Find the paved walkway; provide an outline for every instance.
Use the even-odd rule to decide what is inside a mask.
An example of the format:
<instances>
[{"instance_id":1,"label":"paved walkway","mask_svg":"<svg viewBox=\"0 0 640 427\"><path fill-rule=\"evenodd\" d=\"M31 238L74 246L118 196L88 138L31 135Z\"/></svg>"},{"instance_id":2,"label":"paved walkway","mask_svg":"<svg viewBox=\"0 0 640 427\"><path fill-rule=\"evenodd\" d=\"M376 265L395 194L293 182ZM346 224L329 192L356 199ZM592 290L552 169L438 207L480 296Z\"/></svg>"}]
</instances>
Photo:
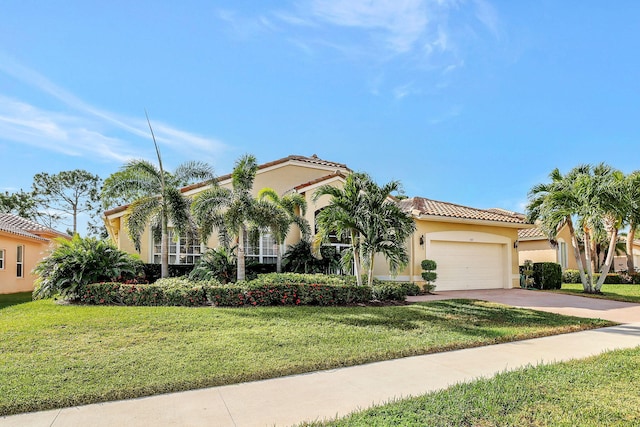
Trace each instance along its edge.
<instances>
[{"instance_id":1,"label":"paved walkway","mask_svg":"<svg viewBox=\"0 0 640 427\"><path fill-rule=\"evenodd\" d=\"M562 335L395 360L267 380L122 401L82 406L0 418L0 426L41 426L45 427L106 426L288 426L307 420L315 420L345 415L354 411L397 398L421 394L480 377L489 377L499 372L533 364L554 362L595 355L608 350L640 346L640 305L617 303L612 305L607 301L516 289L512 290L456 292L442 292L435 296L419 297L423 299L466 298L482 299L553 311L577 310L589 316L613 320L625 318L628 323L618 326Z\"/></svg>"}]
</instances>

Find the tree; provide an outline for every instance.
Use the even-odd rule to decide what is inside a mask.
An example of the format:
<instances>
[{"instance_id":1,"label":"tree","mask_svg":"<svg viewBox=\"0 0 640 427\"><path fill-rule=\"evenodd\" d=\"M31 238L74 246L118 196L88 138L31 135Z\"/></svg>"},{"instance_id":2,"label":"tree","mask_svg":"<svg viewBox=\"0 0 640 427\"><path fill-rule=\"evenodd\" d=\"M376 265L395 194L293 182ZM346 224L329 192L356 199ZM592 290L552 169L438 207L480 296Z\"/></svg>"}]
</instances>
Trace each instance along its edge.
<instances>
[{"instance_id":1,"label":"tree","mask_svg":"<svg viewBox=\"0 0 640 427\"><path fill-rule=\"evenodd\" d=\"M350 247L343 258L347 266L353 264L354 272L358 286L362 284L361 241L364 233L360 219L363 215L365 207L365 192L370 179L365 173L353 173L347 176L342 189L326 184L319 187L313 195L313 200L317 201L321 196L330 196L330 203L317 214L316 219L317 232L314 238L314 251L317 255L320 245L328 241L330 235L334 233L344 239L349 239Z\"/></svg>"},{"instance_id":2,"label":"tree","mask_svg":"<svg viewBox=\"0 0 640 427\"><path fill-rule=\"evenodd\" d=\"M115 200L130 202L125 215L125 223L129 236L134 243L136 250L140 250L140 237L149 223L155 237L161 239L161 278L169 277L169 223L172 223L176 235L182 235L194 230L190 214L190 200L181 193L181 188L195 181L208 181L215 184L213 172L208 164L196 161L187 162L178 166L173 174L164 170L160 153L151 125L147 117L158 160L158 167L145 160L133 160L124 165L121 169L106 179L102 191L103 203L107 206Z\"/></svg>"},{"instance_id":3,"label":"tree","mask_svg":"<svg viewBox=\"0 0 640 427\"><path fill-rule=\"evenodd\" d=\"M373 280L373 261L376 253L382 253L389 263L391 270L395 271L409 261L405 245L407 237L416 229L413 220L405 213L389 198L391 193L399 190L399 182L393 181L380 188L366 173L351 173L346 179L342 189L328 185L321 186L313 195L314 202L323 196L330 196L330 204L320 211L316 217L317 233L314 239L315 250L334 233L350 240L351 246L343 258L345 265L350 266L352 262L358 285L362 285L363 263L368 268L367 277L369 285Z\"/></svg>"},{"instance_id":4,"label":"tree","mask_svg":"<svg viewBox=\"0 0 640 427\"><path fill-rule=\"evenodd\" d=\"M266 201L271 203L280 211L280 215L275 216L273 222L270 226L270 231L276 242L276 251L277 265L276 270L279 274L282 270L282 259L280 247L284 242L289 232L292 225L296 225L301 231L303 240L308 239L310 234L310 227L304 216L306 213L307 204L303 196L297 193L291 193L280 197L274 189L270 188L262 188L258 194L258 199Z\"/></svg>"},{"instance_id":5,"label":"tree","mask_svg":"<svg viewBox=\"0 0 640 427\"><path fill-rule=\"evenodd\" d=\"M629 229L626 240L627 270L629 274L633 274L635 271L635 267L633 255L633 243L640 224L640 171L634 171L626 177L626 181L624 187L624 195L626 211L625 214L625 220L628 225Z\"/></svg>"},{"instance_id":6,"label":"tree","mask_svg":"<svg viewBox=\"0 0 640 427\"><path fill-rule=\"evenodd\" d=\"M258 168L256 158L252 155L244 155L236 161L232 175L232 189L225 188L215 185L195 196L191 208L194 217L200 229L202 239L207 240L215 228L218 230L220 240L223 246L230 247L232 239L236 248L237 270L237 281L245 280L245 254L244 245L246 232L250 242L256 242L261 232L265 232L273 223L273 219L282 213L271 203L261 202L253 198L251 193Z\"/></svg>"},{"instance_id":7,"label":"tree","mask_svg":"<svg viewBox=\"0 0 640 427\"><path fill-rule=\"evenodd\" d=\"M43 219L38 211L36 201L31 193L27 193L21 190L19 192L13 193L5 192L4 194L0 193L0 213L8 213L40 223L44 223Z\"/></svg>"},{"instance_id":8,"label":"tree","mask_svg":"<svg viewBox=\"0 0 640 427\"><path fill-rule=\"evenodd\" d=\"M530 200L527 210L529 220L538 221L550 239L554 239L560 226L566 223L570 233L575 256L585 293L599 292L613 261L618 232L623 220L622 202L623 174L603 163L595 166L583 165L572 169L565 177L556 168L550 175L552 182L548 184L540 184L533 187L529 194ZM600 277L596 284L593 279L595 244L604 234L608 237L607 255L600 271ZM577 234L574 228L574 217L582 230L586 265L583 264Z\"/></svg>"},{"instance_id":9,"label":"tree","mask_svg":"<svg viewBox=\"0 0 640 427\"><path fill-rule=\"evenodd\" d=\"M381 187L374 182L370 180L366 187L364 200L365 204L361 216L363 234L362 243L362 250L365 265L368 269L368 286L373 285L373 272L375 255L380 253L384 256L388 263L392 274L396 274L398 270L406 266L409 261L406 245L407 238L415 231L415 224L412 218L406 213L391 199L392 194L400 191L400 185L399 181L393 181Z\"/></svg>"},{"instance_id":10,"label":"tree","mask_svg":"<svg viewBox=\"0 0 640 427\"><path fill-rule=\"evenodd\" d=\"M84 212L92 213L93 218L98 217L97 209L99 208L99 189L102 181L100 177L84 170L78 169L70 171L63 171L56 174L39 173L34 176L33 193L37 205L43 209L45 213L52 216L52 222L56 223L55 215L61 213L72 218L71 234L76 234L78 215Z\"/></svg>"}]
</instances>

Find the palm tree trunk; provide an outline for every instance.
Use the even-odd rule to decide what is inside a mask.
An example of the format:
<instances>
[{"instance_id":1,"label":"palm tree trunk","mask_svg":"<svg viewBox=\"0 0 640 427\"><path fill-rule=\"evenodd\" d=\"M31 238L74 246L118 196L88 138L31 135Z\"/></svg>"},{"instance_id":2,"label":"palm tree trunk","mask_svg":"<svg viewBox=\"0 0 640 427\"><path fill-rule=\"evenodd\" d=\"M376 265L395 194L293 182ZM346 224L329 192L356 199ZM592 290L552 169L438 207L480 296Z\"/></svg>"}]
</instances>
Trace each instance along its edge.
<instances>
[{"instance_id":1,"label":"palm tree trunk","mask_svg":"<svg viewBox=\"0 0 640 427\"><path fill-rule=\"evenodd\" d=\"M282 270L282 258L280 248L280 243L276 242L275 253L276 251L276 272L281 274Z\"/></svg>"},{"instance_id":2,"label":"palm tree trunk","mask_svg":"<svg viewBox=\"0 0 640 427\"><path fill-rule=\"evenodd\" d=\"M629 232L627 236L626 246L627 260L627 270L628 274L632 274L635 272L635 268L633 254L633 242L635 238L635 232L636 224L632 221L629 227Z\"/></svg>"},{"instance_id":3,"label":"palm tree trunk","mask_svg":"<svg viewBox=\"0 0 640 427\"><path fill-rule=\"evenodd\" d=\"M580 251L579 244L571 218L567 216L566 221L570 233L572 245L574 252L574 254L583 286L584 291L588 292L589 287Z\"/></svg>"},{"instance_id":4,"label":"palm tree trunk","mask_svg":"<svg viewBox=\"0 0 640 427\"><path fill-rule=\"evenodd\" d=\"M611 236L608 250L606 259L602 269L597 283L595 287L595 292L600 292L601 287L604 282L612 264L615 252L616 243L617 243L618 228L614 227L611 232Z\"/></svg>"},{"instance_id":5,"label":"palm tree trunk","mask_svg":"<svg viewBox=\"0 0 640 427\"><path fill-rule=\"evenodd\" d=\"M586 265L586 272L588 284L588 288L585 288L585 292L589 293L593 293L593 277L592 260L591 243L589 230L585 227L583 230L584 234L585 259Z\"/></svg>"},{"instance_id":6,"label":"palm tree trunk","mask_svg":"<svg viewBox=\"0 0 640 427\"><path fill-rule=\"evenodd\" d=\"M372 253L369 257L369 261L368 278L368 284L369 286L373 286L373 282L374 274L373 276L374 264L374 259L375 255L376 254Z\"/></svg>"},{"instance_id":7,"label":"palm tree trunk","mask_svg":"<svg viewBox=\"0 0 640 427\"><path fill-rule=\"evenodd\" d=\"M168 264L169 266L169 251L168 220L164 214L163 216L162 220L161 245L161 278L169 277Z\"/></svg>"},{"instance_id":8,"label":"palm tree trunk","mask_svg":"<svg viewBox=\"0 0 640 427\"><path fill-rule=\"evenodd\" d=\"M244 230L243 226L240 226L238 232L237 255L237 281L239 282L245 280L245 262L244 239Z\"/></svg>"},{"instance_id":9,"label":"palm tree trunk","mask_svg":"<svg viewBox=\"0 0 640 427\"><path fill-rule=\"evenodd\" d=\"M351 243L353 252L354 266L355 273L356 277L356 281L358 286L363 286L362 279L360 253L359 243L357 240L357 235L353 230L351 233Z\"/></svg>"}]
</instances>

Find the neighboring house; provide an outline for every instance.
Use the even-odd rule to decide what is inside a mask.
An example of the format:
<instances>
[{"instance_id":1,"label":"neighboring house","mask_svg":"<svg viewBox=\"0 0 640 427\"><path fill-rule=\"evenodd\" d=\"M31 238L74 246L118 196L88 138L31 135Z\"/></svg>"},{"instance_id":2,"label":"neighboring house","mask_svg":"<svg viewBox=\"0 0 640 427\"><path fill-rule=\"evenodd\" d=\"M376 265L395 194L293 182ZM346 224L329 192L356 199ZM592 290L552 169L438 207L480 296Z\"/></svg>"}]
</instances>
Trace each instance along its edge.
<instances>
[{"instance_id":1,"label":"neighboring house","mask_svg":"<svg viewBox=\"0 0 640 427\"><path fill-rule=\"evenodd\" d=\"M510 288L519 286L518 257L516 249L519 228L530 228L523 215L497 209L491 210L478 209L416 197L399 201L400 206L416 220L416 231L407 243L410 255L410 262L406 269L393 279L421 282L421 260L434 259L438 264L437 290L462 289ZM254 184L254 196L261 188L272 187L280 194L296 192L304 196L308 206L306 216L312 231L315 230L315 217L330 201L327 195L314 202L313 196L318 187L325 184L342 186L346 177L351 171L346 165L324 160L314 157L292 156L260 165ZM170 242L170 264L189 264L197 262L204 247L217 247L217 237L213 236L204 246L196 237L181 236L179 240ZM118 247L131 253L135 252L133 244L128 237L123 224L127 206L122 206L105 212L105 220L109 234ZM264 263L275 263L274 241L269 235L263 235L258 248L252 248L245 242L246 255ZM153 242L148 229L142 237L140 256L146 262L160 263L159 242ZM392 278L383 258L378 256L374 269L376 277L387 279ZM206 184L196 184L181 189L185 195L192 196L206 188ZM294 244L301 239L299 230L292 229L284 245ZM231 188L231 175L218 178L220 186ZM340 251L349 244L334 239L330 243Z\"/></svg>"},{"instance_id":2,"label":"neighboring house","mask_svg":"<svg viewBox=\"0 0 640 427\"><path fill-rule=\"evenodd\" d=\"M563 270L568 269L577 269L577 265L573 251L569 230L566 225L562 225L557 234L556 240L552 243L543 231L538 227L520 230L518 237L518 250L519 264L523 265L525 260L530 260L534 262L554 262L560 264Z\"/></svg>"},{"instance_id":3,"label":"neighboring house","mask_svg":"<svg viewBox=\"0 0 640 427\"><path fill-rule=\"evenodd\" d=\"M36 265L46 254L52 239L63 236L68 238L69 236L29 220L13 215L5 213L0 213L0 294L33 291L35 277L31 272Z\"/></svg>"}]
</instances>

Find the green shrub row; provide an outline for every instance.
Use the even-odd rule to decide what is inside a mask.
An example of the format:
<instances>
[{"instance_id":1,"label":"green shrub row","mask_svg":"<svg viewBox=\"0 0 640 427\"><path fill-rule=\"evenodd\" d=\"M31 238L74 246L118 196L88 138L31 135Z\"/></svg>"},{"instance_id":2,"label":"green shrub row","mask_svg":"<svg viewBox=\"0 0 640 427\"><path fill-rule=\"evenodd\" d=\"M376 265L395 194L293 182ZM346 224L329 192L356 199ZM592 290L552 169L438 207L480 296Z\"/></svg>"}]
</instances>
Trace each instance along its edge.
<instances>
[{"instance_id":1,"label":"green shrub row","mask_svg":"<svg viewBox=\"0 0 640 427\"><path fill-rule=\"evenodd\" d=\"M533 286L539 289L560 289L562 282L562 269L560 264L551 262L540 262L538 263L533 263L533 277L535 282Z\"/></svg>"},{"instance_id":2,"label":"green shrub row","mask_svg":"<svg viewBox=\"0 0 640 427\"><path fill-rule=\"evenodd\" d=\"M636 273L632 274L620 273L609 273L605 279L604 284L640 284L640 274ZM563 274L562 279L563 283L573 283L577 284L581 283L580 275L578 270L566 270ZM599 273L594 273L594 281L597 281L601 275Z\"/></svg>"},{"instance_id":3,"label":"green shrub row","mask_svg":"<svg viewBox=\"0 0 640 427\"><path fill-rule=\"evenodd\" d=\"M161 279L152 284L129 284L108 282L83 285L79 293L79 302L89 304L146 306L202 306L207 305L224 306L319 305L344 305L366 303L374 300L387 301L391 300L404 301L407 295L418 295L421 289L413 283L380 282L371 287L351 284L337 276L311 275L281 275L267 274L249 282L231 285L222 285L215 280L194 282L184 277Z\"/></svg>"}]
</instances>

